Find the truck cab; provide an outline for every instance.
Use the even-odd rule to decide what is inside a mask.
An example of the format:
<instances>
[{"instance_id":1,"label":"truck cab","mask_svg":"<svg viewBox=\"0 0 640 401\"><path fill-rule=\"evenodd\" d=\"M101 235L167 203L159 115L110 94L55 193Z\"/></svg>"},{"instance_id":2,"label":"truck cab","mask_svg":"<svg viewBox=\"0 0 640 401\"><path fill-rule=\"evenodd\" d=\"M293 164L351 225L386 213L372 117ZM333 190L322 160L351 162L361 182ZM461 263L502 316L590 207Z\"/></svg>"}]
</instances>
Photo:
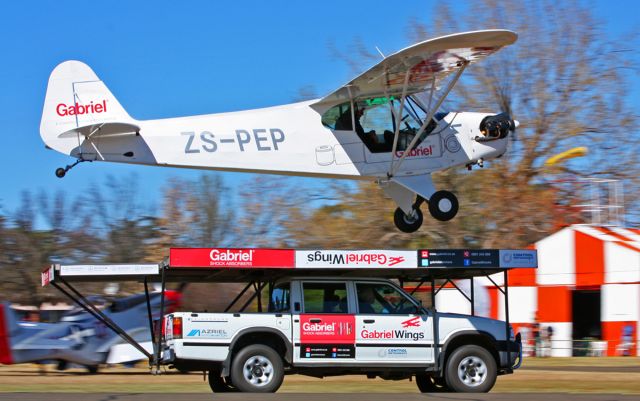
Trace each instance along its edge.
<instances>
[{"instance_id":1,"label":"truck cab","mask_svg":"<svg viewBox=\"0 0 640 401\"><path fill-rule=\"evenodd\" d=\"M519 337L515 338L505 322L476 316L438 312L433 308L425 308L394 281L382 278L332 277L280 277L269 285L268 304L264 312L229 312L223 313L177 312L166 315L163 321L162 364L184 371L207 371L212 391L274 392L280 387L286 374L300 374L318 377L355 374L394 380L415 378L420 391L486 392L492 388L498 375L510 373L519 366L522 358Z\"/></svg>"}]
</instances>

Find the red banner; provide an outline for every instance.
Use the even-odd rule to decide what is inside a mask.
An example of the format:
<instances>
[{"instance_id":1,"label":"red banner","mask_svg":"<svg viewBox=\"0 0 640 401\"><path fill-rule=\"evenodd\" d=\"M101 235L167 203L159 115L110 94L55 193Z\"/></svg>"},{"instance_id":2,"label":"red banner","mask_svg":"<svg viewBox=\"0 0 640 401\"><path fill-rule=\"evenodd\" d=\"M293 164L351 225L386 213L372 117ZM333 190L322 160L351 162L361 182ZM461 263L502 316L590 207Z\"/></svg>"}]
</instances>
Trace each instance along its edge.
<instances>
[{"instance_id":1,"label":"red banner","mask_svg":"<svg viewBox=\"0 0 640 401\"><path fill-rule=\"evenodd\" d=\"M320 314L316 315L308 314L300 314L300 339L302 343L345 344L355 344L355 316L343 314Z\"/></svg>"},{"instance_id":2,"label":"red banner","mask_svg":"<svg viewBox=\"0 0 640 401\"><path fill-rule=\"evenodd\" d=\"M49 284L54 278L54 268L55 267L51 266L41 272L41 284L43 287Z\"/></svg>"},{"instance_id":3,"label":"red banner","mask_svg":"<svg viewBox=\"0 0 640 401\"><path fill-rule=\"evenodd\" d=\"M255 267L270 268L293 268L295 261L295 251L288 249L260 249L238 248L171 248L170 253L169 268L251 268Z\"/></svg>"}]
</instances>

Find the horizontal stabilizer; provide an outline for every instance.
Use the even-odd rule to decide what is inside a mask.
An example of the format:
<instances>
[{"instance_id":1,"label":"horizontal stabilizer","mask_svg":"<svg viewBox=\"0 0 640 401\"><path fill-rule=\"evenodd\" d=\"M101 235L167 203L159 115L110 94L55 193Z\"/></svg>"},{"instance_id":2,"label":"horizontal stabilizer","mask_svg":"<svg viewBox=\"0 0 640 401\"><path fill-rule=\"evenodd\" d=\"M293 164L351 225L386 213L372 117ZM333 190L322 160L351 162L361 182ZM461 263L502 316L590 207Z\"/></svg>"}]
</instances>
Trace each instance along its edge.
<instances>
[{"instance_id":1,"label":"horizontal stabilizer","mask_svg":"<svg viewBox=\"0 0 640 401\"><path fill-rule=\"evenodd\" d=\"M129 123L109 122L110 123L94 124L88 125L72 129L59 135L58 138L74 138L80 135L87 137L102 137L126 135L128 134L133 135L140 131L140 127L137 125Z\"/></svg>"}]
</instances>

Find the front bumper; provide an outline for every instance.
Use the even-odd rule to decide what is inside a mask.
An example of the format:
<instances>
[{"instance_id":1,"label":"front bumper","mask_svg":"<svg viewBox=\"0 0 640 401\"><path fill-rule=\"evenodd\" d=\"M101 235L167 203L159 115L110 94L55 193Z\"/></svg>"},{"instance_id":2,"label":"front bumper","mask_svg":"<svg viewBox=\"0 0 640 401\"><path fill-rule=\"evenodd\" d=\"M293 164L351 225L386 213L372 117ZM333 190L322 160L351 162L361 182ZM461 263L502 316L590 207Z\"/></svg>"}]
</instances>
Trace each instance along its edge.
<instances>
[{"instance_id":1,"label":"front bumper","mask_svg":"<svg viewBox=\"0 0 640 401\"><path fill-rule=\"evenodd\" d=\"M522 353L522 347L521 336L519 332L516 336L514 341L505 342L505 347L499 351L500 365L505 371L509 373L514 370L519 368L521 366L523 358Z\"/></svg>"}]
</instances>

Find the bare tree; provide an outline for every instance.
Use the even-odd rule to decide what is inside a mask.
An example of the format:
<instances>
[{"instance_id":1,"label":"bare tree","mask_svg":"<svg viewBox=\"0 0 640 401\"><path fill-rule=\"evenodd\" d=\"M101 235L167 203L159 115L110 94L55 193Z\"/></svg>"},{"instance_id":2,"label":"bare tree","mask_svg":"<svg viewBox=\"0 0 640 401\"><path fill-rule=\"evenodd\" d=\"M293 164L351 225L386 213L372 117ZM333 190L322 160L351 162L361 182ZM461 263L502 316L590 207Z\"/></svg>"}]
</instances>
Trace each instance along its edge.
<instances>
[{"instance_id":1,"label":"bare tree","mask_svg":"<svg viewBox=\"0 0 640 401\"><path fill-rule=\"evenodd\" d=\"M450 97L450 107L461 111L508 112L521 123L517 132L511 136L510 150L504 158L488 163L491 168L469 174L463 171L451 170L435 175L436 186L458 192L461 204L459 216L445 224L428 218L423 229L409 237L391 234L394 229L379 213L390 216L391 204L364 184L356 194L347 194L341 211L321 209L310 218L308 231L296 232L301 242L318 228L328 212L334 214L334 223L339 220L345 246L362 237L391 241L408 246L418 243L422 246L525 246L548 234L560 225L581 221L568 205L578 203L583 195L569 182L583 176L601 176L626 180L627 198L634 201L628 214L638 216L638 168L637 135L632 134L637 118L630 110L626 84L635 67L627 54L617 43L627 43L605 35L602 26L588 6L576 1L562 2L539 1L507 2L492 0L477 0L464 4L439 3L432 22L424 24L414 18L407 28L412 42L462 31L495 28L513 29L520 36L517 42L469 69ZM330 45L335 57L345 60L357 73L372 62L376 54L365 49L361 39L355 38L352 44L343 50ZM588 146L589 157L572 161L559 170L544 169L544 161L555 154L577 146ZM330 244L339 243L334 230L324 241ZM382 230L357 225L361 220ZM313 235L310 241L323 240L320 235ZM358 227L354 234L351 227Z\"/></svg>"}]
</instances>

